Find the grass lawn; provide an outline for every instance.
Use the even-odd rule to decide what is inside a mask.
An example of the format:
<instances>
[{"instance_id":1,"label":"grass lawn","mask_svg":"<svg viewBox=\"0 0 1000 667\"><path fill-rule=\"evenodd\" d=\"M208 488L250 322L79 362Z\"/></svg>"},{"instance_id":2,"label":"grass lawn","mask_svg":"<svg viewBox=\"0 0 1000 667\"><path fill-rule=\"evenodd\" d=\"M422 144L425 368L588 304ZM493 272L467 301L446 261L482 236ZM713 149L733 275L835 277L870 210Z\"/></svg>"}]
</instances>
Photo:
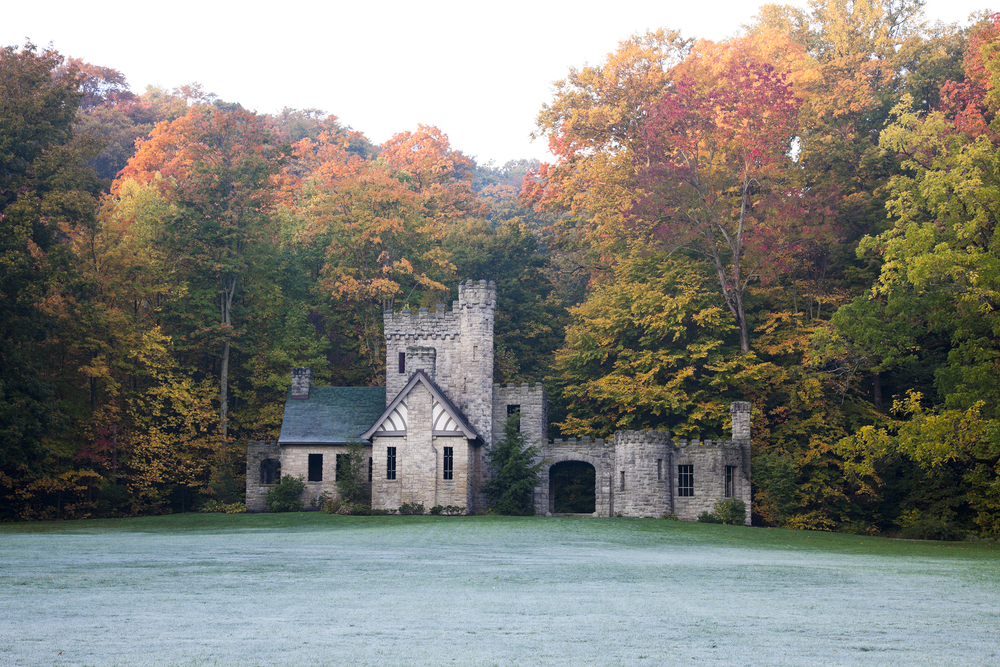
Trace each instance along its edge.
<instances>
[{"instance_id":1,"label":"grass lawn","mask_svg":"<svg viewBox=\"0 0 1000 667\"><path fill-rule=\"evenodd\" d=\"M895 541L857 536L633 519L465 517L348 517L305 513L269 515L179 515L146 518L0 525L0 665L342 665L389 664L528 665L1000 665L1000 545Z\"/></svg>"}]
</instances>

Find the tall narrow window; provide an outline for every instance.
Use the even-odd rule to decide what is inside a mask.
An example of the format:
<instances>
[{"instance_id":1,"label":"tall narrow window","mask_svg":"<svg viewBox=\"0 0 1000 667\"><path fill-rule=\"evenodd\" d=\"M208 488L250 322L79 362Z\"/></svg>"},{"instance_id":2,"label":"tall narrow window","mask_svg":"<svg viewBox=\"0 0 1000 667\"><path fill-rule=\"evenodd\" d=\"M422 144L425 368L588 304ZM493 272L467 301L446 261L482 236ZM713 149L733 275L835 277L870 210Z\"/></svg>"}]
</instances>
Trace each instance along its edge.
<instances>
[{"instance_id":1,"label":"tall narrow window","mask_svg":"<svg viewBox=\"0 0 1000 667\"><path fill-rule=\"evenodd\" d=\"M694 496L694 484L693 465L678 465L678 496Z\"/></svg>"},{"instance_id":2,"label":"tall narrow window","mask_svg":"<svg viewBox=\"0 0 1000 667\"><path fill-rule=\"evenodd\" d=\"M386 479L391 480L396 480L396 447L387 447L386 472Z\"/></svg>"},{"instance_id":3,"label":"tall narrow window","mask_svg":"<svg viewBox=\"0 0 1000 667\"><path fill-rule=\"evenodd\" d=\"M346 466L348 465L349 455L341 454L337 454L336 458L335 479L339 480L346 478L347 474Z\"/></svg>"},{"instance_id":4,"label":"tall narrow window","mask_svg":"<svg viewBox=\"0 0 1000 667\"><path fill-rule=\"evenodd\" d=\"M620 474L620 491L624 491L625 489L625 471L621 471Z\"/></svg>"},{"instance_id":5,"label":"tall narrow window","mask_svg":"<svg viewBox=\"0 0 1000 667\"><path fill-rule=\"evenodd\" d=\"M398 357L398 372L401 374L405 373L405 352L399 352Z\"/></svg>"},{"instance_id":6,"label":"tall narrow window","mask_svg":"<svg viewBox=\"0 0 1000 667\"><path fill-rule=\"evenodd\" d=\"M444 447L443 460L443 479L448 480L453 480L453 464L454 456L452 447Z\"/></svg>"},{"instance_id":7,"label":"tall narrow window","mask_svg":"<svg viewBox=\"0 0 1000 667\"><path fill-rule=\"evenodd\" d=\"M516 415L515 419L517 432L520 432L520 427L521 423L520 418L520 405L509 404L507 407L507 414L509 419L512 415Z\"/></svg>"},{"instance_id":8,"label":"tall narrow window","mask_svg":"<svg viewBox=\"0 0 1000 667\"><path fill-rule=\"evenodd\" d=\"M373 481L373 461L372 457L369 457L368 468L368 481L369 483Z\"/></svg>"},{"instance_id":9,"label":"tall narrow window","mask_svg":"<svg viewBox=\"0 0 1000 667\"><path fill-rule=\"evenodd\" d=\"M308 454L308 481L313 482L323 481L323 454Z\"/></svg>"},{"instance_id":10,"label":"tall narrow window","mask_svg":"<svg viewBox=\"0 0 1000 667\"><path fill-rule=\"evenodd\" d=\"M734 488L735 474L736 466L725 466L725 498L732 498L734 494Z\"/></svg>"},{"instance_id":11,"label":"tall narrow window","mask_svg":"<svg viewBox=\"0 0 1000 667\"><path fill-rule=\"evenodd\" d=\"M657 479L658 481L662 481L662 459L658 459L657 462Z\"/></svg>"}]
</instances>

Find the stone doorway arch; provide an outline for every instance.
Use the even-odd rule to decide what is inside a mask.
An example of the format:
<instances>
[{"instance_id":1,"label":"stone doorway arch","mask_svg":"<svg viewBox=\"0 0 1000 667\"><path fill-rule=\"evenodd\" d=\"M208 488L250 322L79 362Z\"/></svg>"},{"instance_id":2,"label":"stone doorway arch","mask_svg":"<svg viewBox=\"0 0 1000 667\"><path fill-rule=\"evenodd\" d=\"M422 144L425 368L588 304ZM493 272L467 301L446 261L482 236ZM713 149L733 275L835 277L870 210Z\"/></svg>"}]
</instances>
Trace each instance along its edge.
<instances>
[{"instance_id":1,"label":"stone doorway arch","mask_svg":"<svg viewBox=\"0 0 1000 667\"><path fill-rule=\"evenodd\" d=\"M550 513L555 514L593 514L596 510L596 468L591 464L584 461L574 461L570 460L553 464L549 470L549 491Z\"/></svg>"},{"instance_id":2,"label":"stone doorway arch","mask_svg":"<svg viewBox=\"0 0 1000 667\"><path fill-rule=\"evenodd\" d=\"M594 516L607 517L611 515L610 461L607 457L597 456L575 452L551 453L551 445L540 473L540 484L536 494L536 513L543 515L554 513L554 497L550 474L553 468L561 463L572 462L589 464L594 470Z\"/></svg>"}]
</instances>

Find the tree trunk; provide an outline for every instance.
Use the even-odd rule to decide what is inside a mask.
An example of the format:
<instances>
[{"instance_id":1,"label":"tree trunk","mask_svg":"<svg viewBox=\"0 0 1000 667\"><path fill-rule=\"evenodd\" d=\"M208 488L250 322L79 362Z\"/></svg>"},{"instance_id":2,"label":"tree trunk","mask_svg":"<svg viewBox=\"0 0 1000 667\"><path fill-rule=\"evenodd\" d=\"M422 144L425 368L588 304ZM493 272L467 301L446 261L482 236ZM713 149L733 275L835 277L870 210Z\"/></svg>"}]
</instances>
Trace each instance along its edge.
<instances>
[{"instance_id":1,"label":"tree trunk","mask_svg":"<svg viewBox=\"0 0 1000 667\"><path fill-rule=\"evenodd\" d=\"M881 387L880 380L880 374L876 372L873 376L873 401L875 409L881 412L883 408Z\"/></svg>"}]
</instances>

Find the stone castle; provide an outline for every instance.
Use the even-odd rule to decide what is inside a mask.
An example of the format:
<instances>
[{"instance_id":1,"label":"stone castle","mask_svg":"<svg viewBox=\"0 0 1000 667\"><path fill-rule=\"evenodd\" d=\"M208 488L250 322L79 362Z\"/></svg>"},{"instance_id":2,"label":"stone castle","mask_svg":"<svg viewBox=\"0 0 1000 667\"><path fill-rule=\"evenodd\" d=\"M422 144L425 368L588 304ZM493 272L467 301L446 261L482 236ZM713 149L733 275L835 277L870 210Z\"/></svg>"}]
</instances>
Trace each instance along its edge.
<instances>
[{"instance_id":1,"label":"stone castle","mask_svg":"<svg viewBox=\"0 0 1000 667\"><path fill-rule=\"evenodd\" d=\"M294 368L278 442L249 442L247 455L246 500L249 511L263 511L266 492L285 474L305 479L304 502L337 497L336 475L350 444L361 443L368 466L372 509L397 510L402 503L461 507L471 514L487 508L482 488L490 473L486 452L502 438L509 415L518 415L520 431L528 444L539 446L543 467L534 498L537 515L555 514L563 491L557 482L560 466L575 465L577 470L593 468L593 516L659 517L672 514L683 520L695 520L702 511L711 511L717 499L742 499L747 507L745 523L750 524L750 403L738 402L731 405L732 441L676 440L666 431L618 431L609 439L569 439L548 441L547 396L541 384L501 385L493 383L495 283L469 281L459 284L459 297L449 313L442 304L433 310L385 312L386 387L314 387L310 368Z\"/></svg>"}]
</instances>

